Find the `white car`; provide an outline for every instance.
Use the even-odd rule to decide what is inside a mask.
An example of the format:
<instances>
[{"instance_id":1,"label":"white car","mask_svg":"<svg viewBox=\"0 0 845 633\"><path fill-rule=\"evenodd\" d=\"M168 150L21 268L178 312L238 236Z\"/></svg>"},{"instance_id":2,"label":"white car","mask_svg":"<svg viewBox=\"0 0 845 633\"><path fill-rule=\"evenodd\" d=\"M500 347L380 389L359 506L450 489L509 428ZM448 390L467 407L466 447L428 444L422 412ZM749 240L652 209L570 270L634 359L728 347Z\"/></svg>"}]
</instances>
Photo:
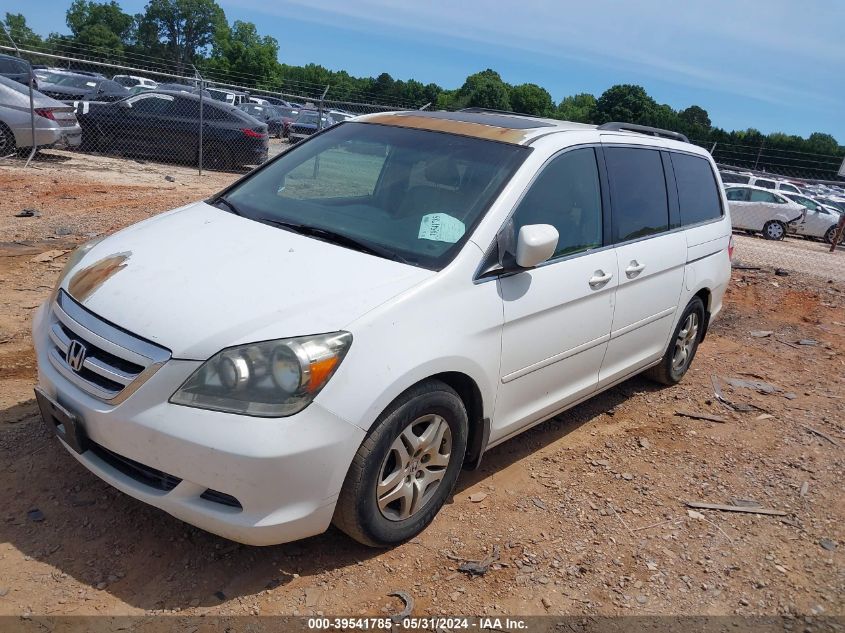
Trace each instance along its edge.
<instances>
[{"instance_id":1,"label":"white car","mask_svg":"<svg viewBox=\"0 0 845 633\"><path fill-rule=\"evenodd\" d=\"M795 185L787 181L781 179L755 176L749 172L739 172L728 170L722 170L720 175L724 186L731 186L737 184L755 186L772 190L776 190L782 193L791 193L800 194L801 190Z\"/></svg>"},{"instance_id":2,"label":"white car","mask_svg":"<svg viewBox=\"0 0 845 633\"><path fill-rule=\"evenodd\" d=\"M399 112L375 114L339 124L298 144L211 198L159 215L78 249L70 258L52 296L36 313L33 328L38 364L37 400L48 425L79 462L114 487L208 531L251 545L275 544L321 533L333 522L353 538L370 545L389 547L423 531L450 495L461 468L477 467L486 450L643 371L667 385L682 380L712 319L719 313L730 276L731 220L711 155L674 133L620 124L595 126L473 110L457 112Z\"/></svg>"},{"instance_id":3,"label":"white car","mask_svg":"<svg viewBox=\"0 0 845 633\"><path fill-rule=\"evenodd\" d=\"M840 215L832 209L806 196L795 194L786 194L787 198L805 207L806 211L803 218L793 225L795 234L822 239L828 243L832 243Z\"/></svg>"},{"instance_id":4,"label":"white car","mask_svg":"<svg viewBox=\"0 0 845 633\"><path fill-rule=\"evenodd\" d=\"M727 186L726 197L730 205L733 228L753 232L761 232L764 238L772 240L781 240L791 231L796 231L792 224L802 220L806 213L805 207L785 196L765 188L750 186Z\"/></svg>"},{"instance_id":5,"label":"white car","mask_svg":"<svg viewBox=\"0 0 845 633\"><path fill-rule=\"evenodd\" d=\"M154 80L145 77L132 75L114 75L112 80L127 88L131 88L136 86L140 86L145 88L154 89L158 86L158 82Z\"/></svg>"}]
</instances>

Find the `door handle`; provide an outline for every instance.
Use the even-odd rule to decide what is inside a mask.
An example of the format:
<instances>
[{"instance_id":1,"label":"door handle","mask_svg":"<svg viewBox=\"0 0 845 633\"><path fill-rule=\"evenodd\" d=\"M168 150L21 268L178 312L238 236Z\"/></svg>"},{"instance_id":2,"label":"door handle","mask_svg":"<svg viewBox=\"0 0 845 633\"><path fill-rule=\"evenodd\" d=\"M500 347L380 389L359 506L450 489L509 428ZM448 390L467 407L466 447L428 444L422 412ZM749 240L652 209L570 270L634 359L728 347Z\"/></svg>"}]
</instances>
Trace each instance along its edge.
<instances>
[{"instance_id":1,"label":"door handle","mask_svg":"<svg viewBox=\"0 0 845 633\"><path fill-rule=\"evenodd\" d=\"M602 287L608 283L613 277L612 273L605 273L601 270L597 270L588 282L590 287L593 289L598 289Z\"/></svg>"},{"instance_id":2,"label":"door handle","mask_svg":"<svg viewBox=\"0 0 845 633\"><path fill-rule=\"evenodd\" d=\"M629 265L625 270L626 276L630 279L635 277L644 270L645 266L644 264L639 264L636 260L632 260Z\"/></svg>"}]
</instances>

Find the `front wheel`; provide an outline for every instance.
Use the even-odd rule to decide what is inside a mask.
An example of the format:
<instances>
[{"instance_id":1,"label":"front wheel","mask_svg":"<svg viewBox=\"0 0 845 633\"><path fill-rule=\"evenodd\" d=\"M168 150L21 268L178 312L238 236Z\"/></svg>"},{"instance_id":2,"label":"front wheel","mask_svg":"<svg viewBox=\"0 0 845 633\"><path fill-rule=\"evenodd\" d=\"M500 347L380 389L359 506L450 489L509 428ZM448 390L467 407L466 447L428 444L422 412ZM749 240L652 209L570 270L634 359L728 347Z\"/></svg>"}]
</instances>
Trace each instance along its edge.
<instances>
[{"instance_id":1,"label":"front wheel","mask_svg":"<svg viewBox=\"0 0 845 633\"><path fill-rule=\"evenodd\" d=\"M772 220L765 223L762 233L764 238L770 240L783 240L786 234L786 226L781 222L776 220Z\"/></svg>"},{"instance_id":2,"label":"front wheel","mask_svg":"<svg viewBox=\"0 0 845 633\"><path fill-rule=\"evenodd\" d=\"M343 485L333 519L335 525L357 541L373 547L387 547L403 542L419 534L433 519L453 490L465 455L468 430L468 418L464 404L456 392L443 382L432 380L417 385L398 398L380 418L355 455Z\"/></svg>"},{"instance_id":3,"label":"front wheel","mask_svg":"<svg viewBox=\"0 0 845 633\"><path fill-rule=\"evenodd\" d=\"M690 366L695 355L704 330L705 309L702 301L697 295L688 304L681 317L668 347L659 364L653 367L647 372L647 376L657 382L668 385L676 384L681 381Z\"/></svg>"}]
</instances>

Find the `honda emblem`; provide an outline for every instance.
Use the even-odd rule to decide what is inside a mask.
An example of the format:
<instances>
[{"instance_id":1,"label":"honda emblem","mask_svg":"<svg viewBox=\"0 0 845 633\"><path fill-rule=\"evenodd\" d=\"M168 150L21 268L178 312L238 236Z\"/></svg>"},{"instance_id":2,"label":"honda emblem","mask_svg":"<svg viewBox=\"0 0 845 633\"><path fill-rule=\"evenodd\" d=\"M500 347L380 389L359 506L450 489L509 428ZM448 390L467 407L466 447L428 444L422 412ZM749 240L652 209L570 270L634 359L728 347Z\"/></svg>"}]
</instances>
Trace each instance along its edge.
<instances>
[{"instance_id":1,"label":"honda emblem","mask_svg":"<svg viewBox=\"0 0 845 633\"><path fill-rule=\"evenodd\" d=\"M78 372L82 369L87 353L87 349L84 344L77 340L72 340L66 352L65 359L70 368L77 372Z\"/></svg>"}]
</instances>

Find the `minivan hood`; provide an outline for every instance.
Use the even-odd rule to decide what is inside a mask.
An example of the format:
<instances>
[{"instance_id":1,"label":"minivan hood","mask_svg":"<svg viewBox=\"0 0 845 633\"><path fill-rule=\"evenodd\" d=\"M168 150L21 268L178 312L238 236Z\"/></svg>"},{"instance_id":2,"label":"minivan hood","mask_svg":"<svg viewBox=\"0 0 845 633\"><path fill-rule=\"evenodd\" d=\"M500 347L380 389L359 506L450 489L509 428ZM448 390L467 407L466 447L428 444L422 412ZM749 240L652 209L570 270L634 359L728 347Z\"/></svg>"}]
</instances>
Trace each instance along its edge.
<instances>
[{"instance_id":1,"label":"minivan hood","mask_svg":"<svg viewBox=\"0 0 845 633\"><path fill-rule=\"evenodd\" d=\"M138 223L98 243L67 273L60 286L91 312L126 330L170 349L174 358L204 360L225 347L257 341L337 331L375 307L435 274L431 271L377 257L246 219L201 202Z\"/></svg>"}]
</instances>

